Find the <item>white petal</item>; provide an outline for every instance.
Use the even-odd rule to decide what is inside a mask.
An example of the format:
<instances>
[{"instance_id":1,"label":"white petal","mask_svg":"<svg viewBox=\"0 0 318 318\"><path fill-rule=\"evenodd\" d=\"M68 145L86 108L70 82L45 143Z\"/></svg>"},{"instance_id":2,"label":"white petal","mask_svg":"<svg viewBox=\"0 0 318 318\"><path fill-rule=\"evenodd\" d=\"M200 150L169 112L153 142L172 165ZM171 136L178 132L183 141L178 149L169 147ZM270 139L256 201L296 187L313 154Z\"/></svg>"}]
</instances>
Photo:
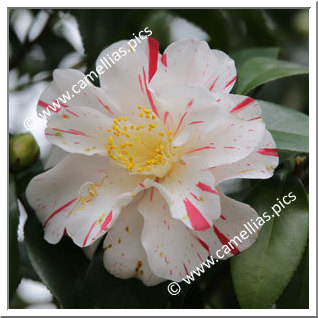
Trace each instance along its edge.
<instances>
[{"instance_id":1,"label":"white petal","mask_svg":"<svg viewBox=\"0 0 318 318\"><path fill-rule=\"evenodd\" d=\"M194 85L206 88L212 92L229 92L235 83L236 77L236 71L234 61L221 51L215 50L211 50L206 42L192 39L178 41L173 43L167 47L161 59L161 64L151 82L151 86L157 93L161 93L165 88L181 83Z\"/></svg>"},{"instance_id":2,"label":"white petal","mask_svg":"<svg viewBox=\"0 0 318 318\"><path fill-rule=\"evenodd\" d=\"M142 200L138 208L144 219L144 226L141 239L143 247L145 248L151 270L159 277L175 281L180 281L189 273L207 259L208 255L207 251L202 245L198 239L182 222L171 217L165 201L159 192L155 191L151 201L150 199L151 193L148 193Z\"/></svg>"},{"instance_id":3,"label":"white petal","mask_svg":"<svg viewBox=\"0 0 318 318\"><path fill-rule=\"evenodd\" d=\"M200 140L200 143L188 150L184 157L185 162L193 163L197 163L203 168L209 168L221 165L234 163L246 157L254 151L258 149L258 146L263 138L265 131L265 125L260 116L252 117L260 114L260 109L258 103L252 99L237 95L223 95L224 99L219 99L220 104L228 109L227 114L209 133L208 135Z\"/></svg>"},{"instance_id":4,"label":"white petal","mask_svg":"<svg viewBox=\"0 0 318 318\"><path fill-rule=\"evenodd\" d=\"M143 219L137 210L137 203L130 203L122 212L113 226L109 231L104 241L104 245L105 250L104 255L104 266L110 273L119 278L125 279L135 277L141 280L145 285L150 286L155 285L163 281L164 279L157 277L150 269L145 251L141 243L141 234L143 226Z\"/></svg>"},{"instance_id":5,"label":"white petal","mask_svg":"<svg viewBox=\"0 0 318 318\"><path fill-rule=\"evenodd\" d=\"M205 245L209 247L209 253L215 258L226 259L243 251L251 246L257 238L259 229L254 226L253 221L256 225L258 221L257 219L258 215L252 207L246 204L234 200L226 196L220 192L221 205L222 213L220 218L214 223L213 228L203 232L196 232L197 235ZM241 236L240 235L241 231L247 232Z\"/></svg>"},{"instance_id":6,"label":"white petal","mask_svg":"<svg viewBox=\"0 0 318 318\"><path fill-rule=\"evenodd\" d=\"M159 190L167 202L169 208L172 216L173 217L182 221L190 228L200 231L206 230L212 226L214 220L218 219L221 213L219 197L218 193L215 189L214 178L212 174L207 171L201 171L192 166L184 166L180 164L175 164L175 165L169 174L162 180L150 181L152 180L145 180L144 184L147 186L152 186ZM153 195L155 189L151 189L151 194ZM148 200L152 201L152 195Z\"/></svg>"},{"instance_id":7,"label":"white petal","mask_svg":"<svg viewBox=\"0 0 318 318\"><path fill-rule=\"evenodd\" d=\"M258 102L252 98L242 95L229 94L217 93L212 94L212 95L218 103L228 111L232 115L239 120L246 121L261 121L261 114L262 116L261 108Z\"/></svg>"},{"instance_id":8,"label":"white petal","mask_svg":"<svg viewBox=\"0 0 318 318\"><path fill-rule=\"evenodd\" d=\"M175 139L174 144L180 145L180 140L185 141L189 139L191 144L195 144L197 138L201 138L215 127L221 119L222 113L227 114L225 112L216 101L216 99L206 90L202 88L183 84L179 84L168 88L163 91L159 99L163 113L159 115L163 120L168 130L171 130Z\"/></svg>"},{"instance_id":9,"label":"white petal","mask_svg":"<svg viewBox=\"0 0 318 318\"><path fill-rule=\"evenodd\" d=\"M274 170L277 166L279 162L278 155L276 151L276 146L274 141L270 133L266 130L264 137L262 141L257 150L245 158L237 162L227 165L222 165L211 169L211 173L212 172L216 179L216 184L229 179L238 178L263 179L270 178L273 174Z\"/></svg>"},{"instance_id":10,"label":"white petal","mask_svg":"<svg viewBox=\"0 0 318 318\"><path fill-rule=\"evenodd\" d=\"M139 175L129 175L125 169L116 166L112 164L107 164L108 161L105 157L104 177L97 182L88 182L82 185L79 191L78 198L71 211L69 211L66 223L67 232L76 244L82 247L90 245L97 239L105 234L109 230L116 220L120 213L121 209L131 202L139 191L144 190L144 185L142 184L143 176Z\"/></svg>"},{"instance_id":11,"label":"white petal","mask_svg":"<svg viewBox=\"0 0 318 318\"><path fill-rule=\"evenodd\" d=\"M94 181L96 182L102 178L104 174L103 170L107 164L105 164L105 159L97 155L91 157L73 154L69 155L53 168L33 178L26 189L26 195L29 203L36 213L44 227L45 239L49 242L53 244L57 243L63 235L65 227L66 215L69 212L76 201L80 187L87 181Z\"/></svg>"},{"instance_id":12,"label":"white petal","mask_svg":"<svg viewBox=\"0 0 318 318\"><path fill-rule=\"evenodd\" d=\"M60 113L61 110L68 115L72 116L73 108L79 106L91 107L111 117L118 115L119 111L116 105L111 104L109 99L105 93L101 88L92 85L91 80L96 77L91 73L91 78L79 71L74 69L58 69L53 72L53 80L40 96L38 103L37 112L49 118L50 114L55 113ZM53 102L56 104L62 106L60 111L58 106L54 107ZM53 111L49 106L50 104L53 108ZM80 84L84 88L80 89ZM48 108L49 112L46 111Z\"/></svg>"},{"instance_id":13,"label":"white petal","mask_svg":"<svg viewBox=\"0 0 318 318\"><path fill-rule=\"evenodd\" d=\"M77 116L71 115L70 117L64 118L60 116L53 115L49 118L47 127L45 131L45 134L50 141L64 150L70 152L90 155L95 154L106 155L105 145L109 134L106 129L112 126L112 120L107 116L89 107L77 107L74 111Z\"/></svg>"},{"instance_id":14,"label":"white petal","mask_svg":"<svg viewBox=\"0 0 318 318\"><path fill-rule=\"evenodd\" d=\"M102 88L113 103L119 106L123 116L127 116L133 123L138 117L138 105L141 105L142 107L152 109L156 115L158 112L158 105L156 101L154 93L149 86L149 82L157 68L159 56L159 43L155 40L151 38L143 39L133 51L130 47L127 41L121 41L113 44L104 50L99 56L96 63L97 66L102 66L110 60L108 57L117 56L117 60L100 76L100 82Z\"/></svg>"}]
</instances>

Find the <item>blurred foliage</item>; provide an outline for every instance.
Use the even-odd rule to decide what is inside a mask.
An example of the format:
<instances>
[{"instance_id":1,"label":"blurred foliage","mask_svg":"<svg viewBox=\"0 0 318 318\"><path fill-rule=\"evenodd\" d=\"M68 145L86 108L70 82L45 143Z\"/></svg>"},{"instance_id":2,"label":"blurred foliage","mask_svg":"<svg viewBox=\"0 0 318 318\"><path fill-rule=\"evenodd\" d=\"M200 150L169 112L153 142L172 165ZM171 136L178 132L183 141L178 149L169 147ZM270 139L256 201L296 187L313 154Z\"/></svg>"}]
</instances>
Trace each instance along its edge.
<instances>
[{"instance_id":1,"label":"blurred foliage","mask_svg":"<svg viewBox=\"0 0 318 318\"><path fill-rule=\"evenodd\" d=\"M309 247L308 244L302 259L295 273L288 286L280 297L277 302L277 308L282 309L300 309L309 308L309 299L308 295L309 285Z\"/></svg>"},{"instance_id":2,"label":"blurred foliage","mask_svg":"<svg viewBox=\"0 0 318 318\"><path fill-rule=\"evenodd\" d=\"M265 223L256 242L250 248L231 260L231 271L234 285L241 308L257 309L264 308L270 308L276 301L288 284L297 268L302 256L307 243L309 223L308 209L308 205L306 193L300 181L294 176L287 176L286 171L284 174L275 176L268 180L260 181L251 191L245 201L251 205L258 212L261 217L265 211L269 215L275 216ZM296 198L293 203L282 208L278 205L281 214L278 218L271 209L272 204L277 203L276 198L281 199L291 192Z\"/></svg>"},{"instance_id":3,"label":"blurred foliage","mask_svg":"<svg viewBox=\"0 0 318 318\"><path fill-rule=\"evenodd\" d=\"M15 291L21 279L20 266L20 262L19 247L17 237L17 233L19 221L19 213L17 200L16 195L14 176L11 173L9 176L9 299L10 302L15 293Z\"/></svg>"},{"instance_id":4,"label":"blurred foliage","mask_svg":"<svg viewBox=\"0 0 318 318\"><path fill-rule=\"evenodd\" d=\"M308 221L307 194L302 184L308 189L308 137L308 75L308 10L292 9L88 9L9 9L9 68L15 79L10 85L11 91L28 90L33 83L51 80L53 70L59 67L81 68L86 72L93 70L96 58L105 47L119 40L130 39L147 25L159 41L161 53L171 41L171 22L177 17L184 19L200 28L208 34L210 47L225 51L235 60L239 76L233 91L257 98L261 105L265 123L276 141L280 158L280 165L273 179L265 181L251 180L246 187L238 190L233 196L253 205L256 210L264 212L276 200L278 189L288 191L291 187L297 194L297 204L284 212L280 219L274 219L264 227L255 246L233 259L220 262L190 285L181 282L182 292L177 296L170 296L167 291L167 281L155 287L146 287L137 279L120 280L107 273L102 264L102 248L98 248L91 262L83 254L66 236L56 247L43 240L43 229L24 197L25 188L33 176L43 171L43 164L38 160L30 166L10 175L9 238L10 253L9 258L9 292L12 308L23 308L23 303L14 293L22 277L42 281L50 290L60 308L268 308L275 304L279 308L307 308L309 295L308 284L308 249L303 253L308 237ZM23 242L17 243L18 214L17 199L18 197L29 215L24 229L25 238ZM73 18L82 42L78 47L69 39L75 35L66 26ZM290 240L296 240L292 251L289 245ZM268 239L267 249L257 247L264 245ZM10 153L10 161L15 159Z\"/></svg>"}]
</instances>

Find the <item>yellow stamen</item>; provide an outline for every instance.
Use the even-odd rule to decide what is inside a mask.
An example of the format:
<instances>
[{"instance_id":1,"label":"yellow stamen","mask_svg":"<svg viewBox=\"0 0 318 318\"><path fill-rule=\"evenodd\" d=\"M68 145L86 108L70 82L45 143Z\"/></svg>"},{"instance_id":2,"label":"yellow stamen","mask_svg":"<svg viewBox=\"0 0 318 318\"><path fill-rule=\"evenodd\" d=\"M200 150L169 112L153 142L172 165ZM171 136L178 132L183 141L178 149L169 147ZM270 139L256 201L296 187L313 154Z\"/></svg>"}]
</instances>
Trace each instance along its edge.
<instances>
[{"instance_id":1,"label":"yellow stamen","mask_svg":"<svg viewBox=\"0 0 318 318\"><path fill-rule=\"evenodd\" d=\"M176 147L172 147L172 131L166 131L162 124L158 124L157 118L153 113L151 109L143 108L140 104L137 108L141 111L136 115L147 120L147 129L142 125L138 125L128 124L128 116L114 118L112 127L106 130L113 135L109 136L107 144L105 144L105 148L110 158L123 166L130 173L139 173L153 175L159 177L163 177L170 169L172 164L180 158L176 154Z\"/></svg>"}]
</instances>

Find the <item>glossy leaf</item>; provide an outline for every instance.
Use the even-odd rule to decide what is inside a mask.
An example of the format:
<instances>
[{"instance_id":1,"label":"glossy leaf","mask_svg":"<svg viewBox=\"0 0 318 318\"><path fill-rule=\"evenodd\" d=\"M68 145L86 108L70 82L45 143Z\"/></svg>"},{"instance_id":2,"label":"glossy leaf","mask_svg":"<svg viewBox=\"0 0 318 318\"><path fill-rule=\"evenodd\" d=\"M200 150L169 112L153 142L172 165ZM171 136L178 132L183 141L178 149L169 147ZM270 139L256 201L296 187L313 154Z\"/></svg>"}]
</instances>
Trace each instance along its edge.
<instances>
[{"instance_id":1,"label":"glossy leaf","mask_svg":"<svg viewBox=\"0 0 318 318\"><path fill-rule=\"evenodd\" d=\"M263 57L253 57L255 58L248 59L242 66L238 75L236 94L240 94L245 95L253 89L261 85L280 78L296 75L304 74L308 74L308 68L297 64L285 61L279 60Z\"/></svg>"},{"instance_id":2,"label":"glossy leaf","mask_svg":"<svg viewBox=\"0 0 318 318\"><path fill-rule=\"evenodd\" d=\"M286 289L284 291L282 295L277 302L277 308L282 309L309 309L309 251L308 245L304 254L303 258L297 269L297 270Z\"/></svg>"},{"instance_id":3,"label":"glossy leaf","mask_svg":"<svg viewBox=\"0 0 318 318\"><path fill-rule=\"evenodd\" d=\"M276 59L278 56L280 49L276 47L266 47L264 48L255 48L245 49L235 52L232 54L230 54L231 58L234 59L237 70L239 72L240 67L244 64L244 62L251 58L256 57L266 57L274 59Z\"/></svg>"},{"instance_id":4,"label":"glossy leaf","mask_svg":"<svg viewBox=\"0 0 318 318\"><path fill-rule=\"evenodd\" d=\"M14 177L11 173L9 176L9 295L10 301L14 294L17 287L21 279L20 271L19 266L20 264L19 247L17 239L17 231L19 223L19 212L16 193Z\"/></svg>"},{"instance_id":5,"label":"glossy leaf","mask_svg":"<svg viewBox=\"0 0 318 318\"><path fill-rule=\"evenodd\" d=\"M20 269L22 277L30 279L34 281L38 281L41 282L41 280L34 270L30 261L29 258L25 245L23 242L20 242L19 246L20 258Z\"/></svg>"},{"instance_id":6,"label":"glossy leaf","mask_svg":"<svg viewBox=\"0 0 318 318\"><path fill-rule=\"evenodd\" d=\"M262 117L266 124L267 129L270 131L275 141L280 157L282 156L291 155L299 153L309 153L309 117L306 115L290 108L276 104L258 100L262 110Z\"/></svg>"},{"instance_id":7,"label":"glossy leaf","mask_svg":"<svg viewBox=\"0 0 318 318\"><path fill-rule=\"evenodd\" d=\"M272 218L263 225L256 243L250 248L241 254L234 257L231 261L231 268L234 287L240 304L242 308L269 308L274 304L288 284L294 273L302 257L307 242L308 234L308 205L305 191L301 183L296 177L290 176L284 180L280 180L277 176L268 180L259 182L257 186L252 190L246 201L255 208L260 216L266 211ZM296 200L285 206L280 213L280 216L275 215L272 206L277 203L277 198L281 200L285 196L291 192L296 196ZM277 206L274 208L279 212Z\"/></svg>"}]
</instances>

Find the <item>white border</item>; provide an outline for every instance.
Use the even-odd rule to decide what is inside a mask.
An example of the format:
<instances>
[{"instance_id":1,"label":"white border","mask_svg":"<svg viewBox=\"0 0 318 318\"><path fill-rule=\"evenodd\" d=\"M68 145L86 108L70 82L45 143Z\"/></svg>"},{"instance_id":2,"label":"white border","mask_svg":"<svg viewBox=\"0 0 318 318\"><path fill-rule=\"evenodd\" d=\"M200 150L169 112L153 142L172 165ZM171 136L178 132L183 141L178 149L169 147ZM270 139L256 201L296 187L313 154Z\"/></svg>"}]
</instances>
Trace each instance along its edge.
<instances>
[{"instance_id":1,"label":"white border","mask_svg":"<svg viewBox=\"0 0 318 318\"><path fill-rule=\"evenodd\" d=\"M240 7L266 7L281 8L290 6L295 7L310 7L310 31L309 35L310 43L309 55L310 67L309 84L310 90L309 94L310 98L310 166L310 219L309 233L310 239L310 309L304 310L287 309L275 310L260 309L256 310L239 309L235 310L223 309L179 309L129 309L125 310L121 309L78 309L61 310L43 309L7 309L7 263L2 257L1 264L1 281L0 314L10 316L73 316L103 316L107 315L154 316L166 315L181 316L251 316L316 316L316 195L316 78L316 1L284 1L278 0L254 1L240 0ZM1 7L1 27L0 31L2 43L7 43L7 7L22 7L26 5L34 7L41 7L54 4L54 7L75 7L79 5L86 8L107 6L112 7L131 7L131 1L121 1L109 2L93 0L83 3L73 0L56 0L50 4L39 0L21 1L5 1L5 7ZM133 3L135 7L180 7L180 1L164 0L157 3L146 1L135 0ZM233 7L237 6L237 1L216 0L212 1L195 0L196 7ZM1 86L1 96L7 96L7 86L3 83L7 82L7 63L7 52L3 47L0 51L1 61L1 73L3 82ZM7 147L7 108L2 104L1 111L1 142L3 142L3 148ZM1 255L7 255L7 250L5 242L7 242L7 223L4 219L1 223ZM2 178L1 193L1 202L7 202L7 191L3 190L7 187L7 179ZM182 2L184 7L192 7L194 2ZM4 162L4 156L1 156L1 162L3 167L8 165ZM4 207L1 212L2 219L6 215Z\"/></svg>"}]
</instances>

